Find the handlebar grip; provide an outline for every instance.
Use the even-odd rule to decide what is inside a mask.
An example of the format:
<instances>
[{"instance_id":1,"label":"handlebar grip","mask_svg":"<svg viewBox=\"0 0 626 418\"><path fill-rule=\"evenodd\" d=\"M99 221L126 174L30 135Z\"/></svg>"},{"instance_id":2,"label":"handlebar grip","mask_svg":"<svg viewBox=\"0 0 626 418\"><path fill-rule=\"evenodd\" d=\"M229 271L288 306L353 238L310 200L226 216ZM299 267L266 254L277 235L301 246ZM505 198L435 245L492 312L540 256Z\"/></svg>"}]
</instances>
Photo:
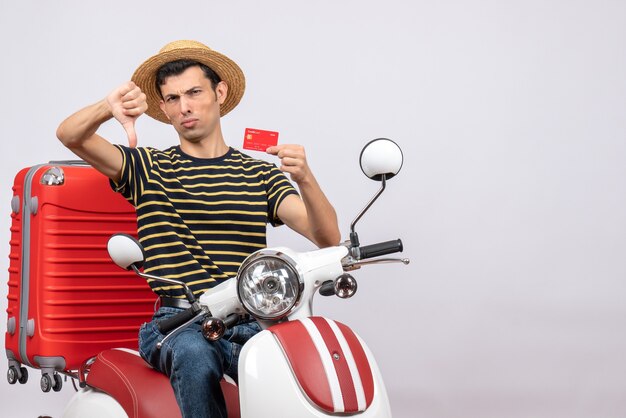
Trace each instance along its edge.
<instances>
[{"instance_id":1,"label":"handlebar grip","mask_svg":"<svg viewBox=\"0 0 626 418\"><path fill-rule=\"evenodd\" d=\"M241 318L239 315L235 314L231 314L225 318L223 322L227 329L237 325L240 322Z\"/></svg>"},{"instance_id":2,"label":"handlebar grip","mask_svg":"<svg viewBox=\"0 0 626 418\"><path fill-rule=\"evenodd\" d=\"M403 245L401 240L399 239L365 246L360 248L360 259L364 259L376 257L384 255L403 251Z\"/></svg>"},{"instance_id":3,"label":"handlebar grip","mask_svg":"<svg viewBox=\"0 0 626 418\"><path fill-rule=\"evenodd\" d=\"M335 296L336 292L335 293L335 288L334 281L330 280L326 281L325 281L319 289L319 293L323 296Z\"/></svg>"},{"instance_id":4,"label":"handlebar grip","mask_svg":"<svg viewBox=\"0 0 626 418\"><path fill-rule=\"evenodd\" d=\"M168 334L171 331L193 318L197 313L195 309L191 307L187 309L170 317L161 320L157 322L157 327L160 332L164 335Z\"/></svg>"}]
</instances>

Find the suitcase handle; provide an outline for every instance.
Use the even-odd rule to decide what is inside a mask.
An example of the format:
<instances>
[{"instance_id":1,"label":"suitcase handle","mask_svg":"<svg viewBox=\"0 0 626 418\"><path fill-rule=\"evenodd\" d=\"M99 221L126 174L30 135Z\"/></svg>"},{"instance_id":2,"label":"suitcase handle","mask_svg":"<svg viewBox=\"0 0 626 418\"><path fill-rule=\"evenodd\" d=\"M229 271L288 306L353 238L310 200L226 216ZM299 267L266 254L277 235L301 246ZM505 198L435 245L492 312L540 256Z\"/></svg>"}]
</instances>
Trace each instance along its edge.
<instances>
[{"instance_id":1,"label":"suitcase handle","mask_svg":"<svg viewBox=\"0 0 626 418\"><path fill-rule=\"evenodd\" d=\"M85 166L90 166L88 165L90 164L83 160L53 160L49 161L49 164L60 165L66 165Z\"/></svg>"}]
</instances>

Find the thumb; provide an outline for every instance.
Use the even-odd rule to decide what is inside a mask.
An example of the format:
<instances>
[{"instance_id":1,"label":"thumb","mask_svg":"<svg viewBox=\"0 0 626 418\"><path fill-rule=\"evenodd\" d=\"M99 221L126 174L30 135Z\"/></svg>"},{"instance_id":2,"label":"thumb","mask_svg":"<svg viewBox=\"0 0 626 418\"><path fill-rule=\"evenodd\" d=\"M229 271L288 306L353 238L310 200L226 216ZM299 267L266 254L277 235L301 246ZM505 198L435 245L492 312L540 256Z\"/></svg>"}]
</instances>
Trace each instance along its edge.
<instances>
[{"instance_id":1,"label":"thumb","mask_svg":"<svg viewBox=\"0 0 626 418\"><path fill-rule=\"evenodd\" d=\"M129 146L131 148L135 148L137 144L137 137L135 129L135 122L136 121L132 120L122 124L123 127L127 134Z\"/></svg>"},{"instance_id":2,"label":"thumb","mask_svg":"<svg viewBox=\"0 0 626 418\"><path fill-rule=\"evenodd\" d=\"M280 150L281 149L277 146L271 146L266 149L266 153L273 155L277 155Z\"/></svg>"}]
</instances>

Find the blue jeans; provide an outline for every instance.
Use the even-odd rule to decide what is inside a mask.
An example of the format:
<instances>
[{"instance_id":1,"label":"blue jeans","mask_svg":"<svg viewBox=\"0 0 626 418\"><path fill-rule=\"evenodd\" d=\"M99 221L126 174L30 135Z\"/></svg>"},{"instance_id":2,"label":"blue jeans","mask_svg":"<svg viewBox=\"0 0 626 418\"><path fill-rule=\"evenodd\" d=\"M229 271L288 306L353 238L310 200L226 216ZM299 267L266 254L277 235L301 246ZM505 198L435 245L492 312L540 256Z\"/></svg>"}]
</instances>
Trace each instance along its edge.
<instances>
[{"instance_id":1,"label":"blue jeans","mask_svg":"<svg viewBox=\"0 0 626 418\"><path fill-rule=\"evenodd\" d=\"M221 340L214 342L207 341L201 333L201 322L196 322L165 342L159 351L156 347L157 342L163 339L164 335L160 333L155 322L181 312L179 308L161 307L154 315L152 321L141 326L139 334L139 351L143 359L155 368L168 376L174 391L183 418L220 417L227 418L225 402L220 385L223 374L227 374L237 381L238 359L242 346L247 340L260 331L259 325L255 322L238 325L228 330Z\"/></svg>"}]
</instances>

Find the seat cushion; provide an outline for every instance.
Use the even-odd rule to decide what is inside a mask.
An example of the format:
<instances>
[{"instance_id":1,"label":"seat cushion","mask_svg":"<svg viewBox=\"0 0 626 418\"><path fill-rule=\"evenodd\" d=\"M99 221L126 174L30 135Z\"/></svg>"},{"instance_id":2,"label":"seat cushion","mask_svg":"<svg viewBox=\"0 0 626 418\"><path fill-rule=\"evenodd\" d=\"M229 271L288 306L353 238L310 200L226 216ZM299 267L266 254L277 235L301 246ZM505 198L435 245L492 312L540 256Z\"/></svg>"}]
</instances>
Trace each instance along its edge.
<instances>
[{"instance_id":1,"label":"seat cushion","mask_svg":"<svg viewBox=\"0 0 626 418\"><path fill-rule=\"evenodd\" d=\"M99 353L96 361L92 364L87 379L87 384L105 392L117 400L130 418L141 418L164 417L179 418L181 414L171 386L168 377L152 368L135 352L118 349L111 349ZM221 383L226 401L229 418L240 418L239 408L238 389L231 379L223 379Z\"/></svg>"}]
</instances>

